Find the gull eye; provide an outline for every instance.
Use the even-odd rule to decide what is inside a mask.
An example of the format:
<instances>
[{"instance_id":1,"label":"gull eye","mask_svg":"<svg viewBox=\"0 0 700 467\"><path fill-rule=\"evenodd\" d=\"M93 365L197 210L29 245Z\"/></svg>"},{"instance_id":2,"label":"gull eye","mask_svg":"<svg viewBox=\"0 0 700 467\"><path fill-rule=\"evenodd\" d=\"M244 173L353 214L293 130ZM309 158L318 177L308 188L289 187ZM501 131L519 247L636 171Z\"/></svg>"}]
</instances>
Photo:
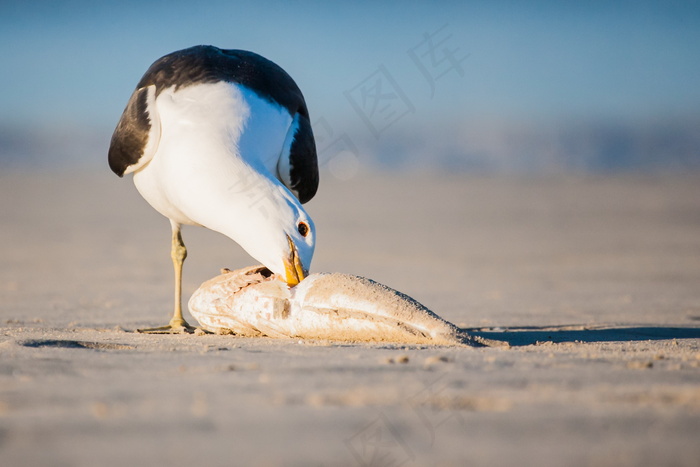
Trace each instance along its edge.
<instances>
[{"instance_id":1,"label":"gull eye","mask_svg":"<svg viewBox=\"0 0 700 467\"><path fill-rule=\"evenodd\" d=\"M303 222L299 222L298 227L298 232L303 236L301 237L306 237L308 234L310 229L309 228L308 224L302 221Z\"/></svg>"}]
</instances>

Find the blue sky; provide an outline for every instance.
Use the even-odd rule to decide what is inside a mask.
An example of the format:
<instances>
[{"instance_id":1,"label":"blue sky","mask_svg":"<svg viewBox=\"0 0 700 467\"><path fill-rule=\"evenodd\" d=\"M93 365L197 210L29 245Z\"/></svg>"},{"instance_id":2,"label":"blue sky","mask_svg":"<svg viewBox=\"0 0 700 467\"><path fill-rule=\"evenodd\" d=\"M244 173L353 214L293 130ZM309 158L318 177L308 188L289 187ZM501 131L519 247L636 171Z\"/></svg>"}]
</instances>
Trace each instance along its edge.
<instances>
[{"instance_id":1,"label":"blue sky","mask_svg":"<svg viewBox=\"0 0 700 467\"><path fill-rule=\"evenodd\" d=\"M435 129L473 120L556 121L564 118L641 120L700 114L700 2L572 2L538 1L441 2L225 1L131 1L108 2L72 1L32 2L0 1L0 87L0 124L39 126L85 125L111 132L136 82L154 60L169 52L197 44L253 50L277 62L293 76L305 94L313 118L322 118L334 128L358 128L364 125L350 93L380 69L393 80L413 112L400 125ZM407 51L424 43L425 36L438 32L461 63L431 84Z\"/></svg>"},{"instance_id":2,"label":"blue sky","mask_svg":"<svg viewBox=\"0 0 700 467\"><path fill-rule=\"evenodd\" d=\"M671 2L360 2L353 4L329 2L178 2L122 2L65 1L45 2L3 2L0 7L0 53L3 61L0 84L4 90L0 119L41 120L64 119L107 124L115 120L138 79L152 61L165 53L199 43L257 51L282 65L299 82L313 111L339 118L352 111L343 93L384 64L410 98L423 99L423 81L406 52L428 34L447 24L453 46L469 56L464 63L465 76L446 76L437 83L430 107L436 113L450 117L467 114L481 114L544 117L572 114L626 116L697 111L700 101L700 10L697 3Z\"/></svg>"}]
</instances>

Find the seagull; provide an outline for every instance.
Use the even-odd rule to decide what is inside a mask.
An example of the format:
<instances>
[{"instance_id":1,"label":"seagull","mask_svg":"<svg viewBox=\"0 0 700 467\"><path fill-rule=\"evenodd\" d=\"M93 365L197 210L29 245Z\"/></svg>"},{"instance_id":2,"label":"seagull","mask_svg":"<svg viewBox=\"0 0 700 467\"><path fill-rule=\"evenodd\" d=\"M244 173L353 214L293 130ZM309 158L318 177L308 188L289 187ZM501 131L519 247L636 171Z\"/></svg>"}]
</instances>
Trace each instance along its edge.
<instances>
[{"instance_id":1,"label":"seagull","mask_svg":"<svg viewBox=\"0 0 700 467\"><path fill-rule=\"evenodd\" d=\"M171 253L175 275L174 312L168 325L138 331L154 333L180 333L194 330L183 317L181 301L183 263L187 255L181 232L181 225L200 225L230 238L291 287L307 277L315 246L315 225L302 205L315 196L319 181L316 147L305 100L294 80L280 67L268 59L249 51L220 49L213 46L196 46L166 55L154 62L142 77L130 98L112 136L108 156L110 169L120 177L132 173L136 189L154 209L170 220L172 234Z\"/></svg>"}]
</instances>

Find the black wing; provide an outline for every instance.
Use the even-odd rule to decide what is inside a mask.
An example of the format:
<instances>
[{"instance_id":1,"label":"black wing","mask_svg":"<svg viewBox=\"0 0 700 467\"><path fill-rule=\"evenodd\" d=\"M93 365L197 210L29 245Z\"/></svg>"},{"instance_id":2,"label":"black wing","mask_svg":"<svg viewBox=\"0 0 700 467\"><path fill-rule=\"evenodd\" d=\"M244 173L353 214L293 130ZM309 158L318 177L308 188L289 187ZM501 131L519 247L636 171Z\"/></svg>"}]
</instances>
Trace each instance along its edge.
<instances>
[{"instance_id":1,"label":"black wing","mask_svg":"<svg viewBox=\"0 0 700 467\"><path fill-rule=\"evenodd\" d=\"M286 138L277 166L278 177L295 195L301 203L305 203L313 198L317 190L319 182L319 176L315 144L312 129L308 117L299 113L295 116Z\"/></svg>"},{"instance_id":2,"label":"black wing","mask_svg":"<svg viewBox=\"0 0 700 467\"><path fill-rule=\"evenodd\" d=\"M126 173L133 172L146 164L154 156L160 137L160 122L156 108L154 104L156 90L155 86L140 87L133 93L120 119L112 137L108 154L109 165L113 172L121 177Z\"/></svg>"}]
</instances>

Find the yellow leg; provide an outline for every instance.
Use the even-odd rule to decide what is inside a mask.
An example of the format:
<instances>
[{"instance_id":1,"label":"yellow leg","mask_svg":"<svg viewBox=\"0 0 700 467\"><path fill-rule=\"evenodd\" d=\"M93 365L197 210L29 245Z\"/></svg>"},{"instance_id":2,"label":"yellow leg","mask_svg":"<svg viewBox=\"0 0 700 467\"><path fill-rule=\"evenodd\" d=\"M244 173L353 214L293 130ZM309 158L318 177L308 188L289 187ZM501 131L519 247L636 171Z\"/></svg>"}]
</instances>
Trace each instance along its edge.
<instances>
[{"instance_id":1,"label":"yellow leg","mask_svg":"<svg viewBox=\"0 0 700 467\"><path fill-rule=\"evenodd\" d=\"M144 329L139 329L138 332L145 333L190 333L194 332L195 328L189 325L185 320L182 313L181 294L182 296L182 270L184 261L187 255L187 251L182 239L179 225L171 221L172 229L172 236L171 257L173 262L175 277L174 312L169 324L163 327Z\"/></svg>"}]
</instances>

